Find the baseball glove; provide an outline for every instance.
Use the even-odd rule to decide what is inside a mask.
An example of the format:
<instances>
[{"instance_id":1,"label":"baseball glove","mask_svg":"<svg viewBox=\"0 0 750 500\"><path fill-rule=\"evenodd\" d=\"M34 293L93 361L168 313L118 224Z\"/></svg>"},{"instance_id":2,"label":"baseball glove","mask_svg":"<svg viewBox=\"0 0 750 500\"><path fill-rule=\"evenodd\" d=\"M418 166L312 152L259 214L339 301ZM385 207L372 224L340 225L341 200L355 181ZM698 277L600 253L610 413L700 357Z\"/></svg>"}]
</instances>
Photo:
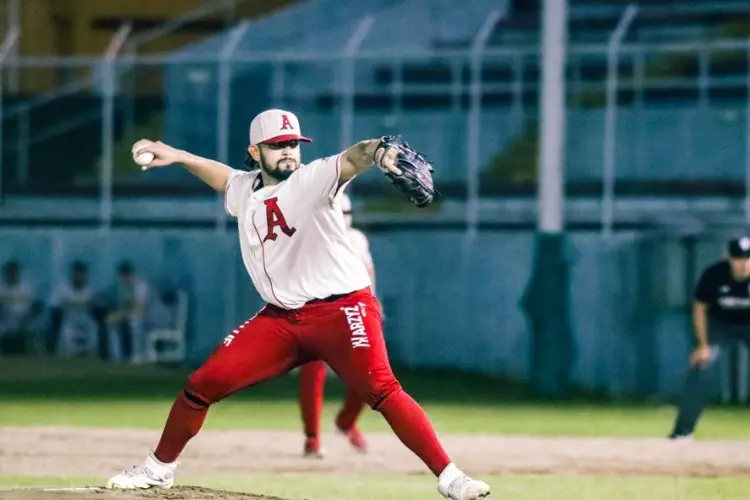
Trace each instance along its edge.
<instances>
[{"instance_id":1,"label":"baseball glove","mask_svg":"<svg viewBox=\"0 0 750 500\"><path fill-rule=\"evenodd\" d=\"M412 148L402 139L396 136L384 136L378 145L374 156L379 167L398 190L405 194L410 201L418 207L424 207L430 204L436 196L432 175L434 169L424 156ZM402 173L397 175L386 168L382 163L386 156L386 152L392 148L396 148L398 152L396 156L396 166Z\"/></svg>"}]
</instances>

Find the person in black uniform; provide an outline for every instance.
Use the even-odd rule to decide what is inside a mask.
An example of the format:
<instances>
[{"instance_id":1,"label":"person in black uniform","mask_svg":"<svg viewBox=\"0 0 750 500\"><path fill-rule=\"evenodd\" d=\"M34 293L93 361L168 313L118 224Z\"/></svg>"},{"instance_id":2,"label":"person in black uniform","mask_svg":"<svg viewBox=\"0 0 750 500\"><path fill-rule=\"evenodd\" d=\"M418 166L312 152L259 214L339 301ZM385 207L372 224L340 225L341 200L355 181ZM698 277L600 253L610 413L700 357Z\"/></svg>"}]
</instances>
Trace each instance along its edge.
<instances>
[{"instance_id":1,"label":"person in black uniform","mask_svg":"<svg viewBox=\"0 0 750 500\"><path fill-rule=\"evenodd\" d=\"M709 381L708 370L715 362L722 346L735 342L743 342L750 346L750 236L731 240L727 246L728 258L715 263L704 271L695 290L692 309L692 318L696 342L689 359L690 365L678 412L670 438L677 439L691 437L703 410L709 401L711 392Z\"/></svg>"}]
</instances>

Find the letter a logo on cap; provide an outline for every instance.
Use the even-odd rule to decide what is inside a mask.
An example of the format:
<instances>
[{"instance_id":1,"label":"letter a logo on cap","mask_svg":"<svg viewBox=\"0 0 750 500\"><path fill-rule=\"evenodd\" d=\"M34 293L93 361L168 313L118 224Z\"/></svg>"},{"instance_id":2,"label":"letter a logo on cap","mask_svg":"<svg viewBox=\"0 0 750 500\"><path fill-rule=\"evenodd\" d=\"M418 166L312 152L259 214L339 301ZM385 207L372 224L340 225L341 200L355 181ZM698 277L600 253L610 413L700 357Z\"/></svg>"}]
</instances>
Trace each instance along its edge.
<instances>
[{"instance_id":1,"label":"letter a logo on cap","mask_svg":"<svg viewBox=\"0 0 750 500\"><path fill-rule=\"evenodd\" d=\"M294 130L294 128L287 115L282 113L281 117L282 121L282 125L280 130Z\"/></svg>"},{"instance_id":2,"label":"letter a logo on cap","mask_svg":"<svg viewBox=\"0 0 750 500\"><path fill-rule=\"evenodd\" d=\"M278 109L269 109L255 116L250 125L250 132L249 137L251 146L264 143L275 143L287 141L294 141L311 142L311 139L300 134L301 130L299 121L296 115L292 112Z\"/></svg>"}]
</instances>

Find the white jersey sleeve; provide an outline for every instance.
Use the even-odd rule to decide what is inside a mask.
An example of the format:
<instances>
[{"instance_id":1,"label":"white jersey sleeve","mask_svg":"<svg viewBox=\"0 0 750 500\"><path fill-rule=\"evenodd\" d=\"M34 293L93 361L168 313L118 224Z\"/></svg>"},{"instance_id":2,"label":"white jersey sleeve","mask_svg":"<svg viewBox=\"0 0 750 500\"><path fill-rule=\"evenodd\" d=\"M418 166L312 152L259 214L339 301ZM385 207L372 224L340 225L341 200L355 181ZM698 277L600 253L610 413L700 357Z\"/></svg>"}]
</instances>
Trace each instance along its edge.
<instances>
[{"instance_id":1,"label":"white jersey sleeve","mask_svg":"<svg viewBox=\"0 0 750 500\"><path fill-rule=\"evenodd\" d=\"M92 298L92 289L87 285L81 288L74 288L67 282L62 281L58 283L51 295L49 305L55 307L66 309L71 308L75 310L87 307Z\"/></svg>"},{"instance_id":2,"label":"white jersey sleeve","mask_svg":"<svg viewBox=\"0 0 750 500\"><path fill-rule=\"evenodd\" d=\"M26 313L31 307L35 292L34 286L30 283L26 281L22 281L15 285L11 286L0 284L0 306L4 306L6 310L12 313Z\"/></svg>"},{"instance_id":3,"label":"white jersey sleeve","mask_svg":"<svg viewBox=\"0 0 750 500\"><path fill-rule=\"evenodd\" d=\"M225 192L225 210L230 216L237 217L242 205L242 200L247 198L252 190L253 183L257 175L257 172L249 172L238 170L234 170L230 175L227 181Z\"/></svg>"},{"instance_id":4,"label":"white jersey sleeve","mask_svg":"<svg viewBox=\"0 0 750 500\"><path fill-rule=\"evenodd\" d=\"M299 186L303 188L305 195L311 198L327 198L331 204L339 191L340 165L341 159L343 152L336 155L316 160L300 168L297 173Z\"/></svg>"}]
</instances>

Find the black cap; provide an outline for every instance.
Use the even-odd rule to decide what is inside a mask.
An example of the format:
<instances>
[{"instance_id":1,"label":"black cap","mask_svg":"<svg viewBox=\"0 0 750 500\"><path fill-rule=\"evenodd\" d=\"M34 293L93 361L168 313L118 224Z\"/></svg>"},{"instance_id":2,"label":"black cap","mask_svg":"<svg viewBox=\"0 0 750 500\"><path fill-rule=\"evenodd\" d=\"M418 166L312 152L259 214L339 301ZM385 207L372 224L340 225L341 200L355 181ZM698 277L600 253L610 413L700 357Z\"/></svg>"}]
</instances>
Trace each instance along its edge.
<instances>
[{"instance_id":1,"label":"black cap","mask_svg":"<svg viewBox=\"0 0 750 500\"><path fill-rule=\"evenodd\" d=\"M750 258L750 237L743 237L730 240L727 247L730 258Z\"/></svg>"}]
</instances>

